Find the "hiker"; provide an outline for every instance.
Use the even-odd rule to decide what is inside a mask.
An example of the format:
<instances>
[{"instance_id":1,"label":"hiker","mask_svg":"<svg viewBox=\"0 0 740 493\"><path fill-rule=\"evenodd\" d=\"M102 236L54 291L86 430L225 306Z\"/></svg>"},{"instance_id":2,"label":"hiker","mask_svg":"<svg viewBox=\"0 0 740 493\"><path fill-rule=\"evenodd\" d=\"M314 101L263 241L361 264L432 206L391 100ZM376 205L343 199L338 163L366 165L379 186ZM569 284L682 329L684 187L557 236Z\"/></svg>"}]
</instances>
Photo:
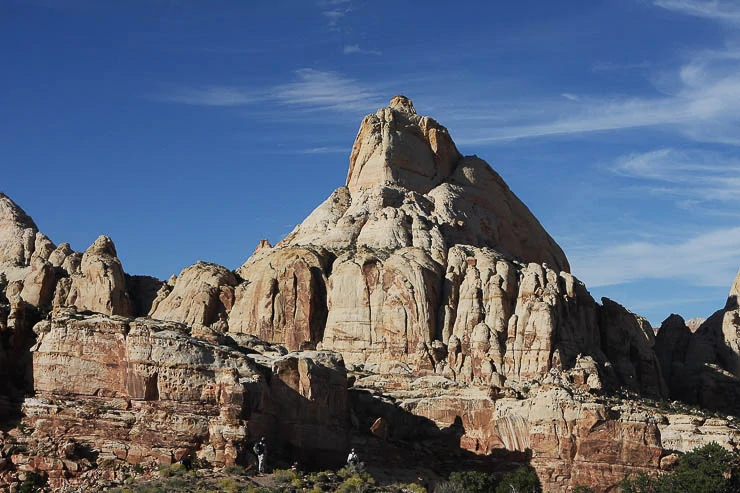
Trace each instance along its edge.
<instances>
[{"instance_id":1,"label":"hiker","mask_svg":"<svg viewBox=\"0 0 740 493\"><path fill-rule=\"evenodd\" d=\"M347 458L347 465L351 467L357 466L359 463L359 458L354 448L352 448Z\"/></svg>"},{"instance_id":2,"label":"hiker","mask_svg":"<svg viewBox=\"0 0 740 493\"><path fill-rule=\"evenodd\" d=\"M264 466L266 450L265 437L262 437L259 442L255 443L253 450L258 459L258 472L263 475L264 471Z\"/></svg>"}]
</instances>

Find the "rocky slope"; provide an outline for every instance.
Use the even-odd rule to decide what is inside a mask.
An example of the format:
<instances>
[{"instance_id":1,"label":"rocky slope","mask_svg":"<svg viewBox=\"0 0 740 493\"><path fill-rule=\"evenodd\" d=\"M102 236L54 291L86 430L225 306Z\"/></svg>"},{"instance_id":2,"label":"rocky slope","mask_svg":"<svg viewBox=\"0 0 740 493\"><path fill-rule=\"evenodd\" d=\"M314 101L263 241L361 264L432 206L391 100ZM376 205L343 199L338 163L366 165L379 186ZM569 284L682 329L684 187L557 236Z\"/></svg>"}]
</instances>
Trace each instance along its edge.
<instances>
[{"instance_id":1,"label":"rocky slope","mask_svg":"<svg viewBox=\"0 0 740 493\"><path fill-rule=\"evenodd\" d=\"M733 449L738 435L734 422L660 403L672 398L734 414L739 401L738 277L726 306L693 331L678 316L667 319L656 335L646 320L607 298L600 305L570 272L566 256L528 209L482 159L461 156L446 129L430 118L417 115L409 99L396 95L387 107L364 118L351 153L348 180L275 247L264 241L237 271L200 261L167 281L125 274L112 240L102 235L84 252L74 252L68 244L54 245L10 198L0 194L0 419L3 423L0 476L8 485L26 471L43 470L56 488L88 487L119 479L132 463L148 467L192 456L216 466L245 460L249 443L264 433L283 457L323 466L340 458L350 442L378 451L377 456L427 465L431 459L439 472L462 466L494 468L509 461L532 463L548 491L565 491L581 483L603 492L629 473L670 468L675 454L714 439ZM403 454L393 447L412 441L414 454Z\"/></svg>"}]
</instances>

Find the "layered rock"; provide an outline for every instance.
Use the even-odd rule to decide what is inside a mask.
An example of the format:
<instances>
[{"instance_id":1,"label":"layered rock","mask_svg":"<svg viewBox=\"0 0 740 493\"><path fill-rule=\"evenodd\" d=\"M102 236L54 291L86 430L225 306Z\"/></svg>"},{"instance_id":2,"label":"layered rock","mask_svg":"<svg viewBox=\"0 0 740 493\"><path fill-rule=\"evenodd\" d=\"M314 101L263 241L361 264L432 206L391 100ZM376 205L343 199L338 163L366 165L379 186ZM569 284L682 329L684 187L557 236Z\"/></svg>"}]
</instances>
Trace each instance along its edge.
<instances>
[{"instance_id":1,"label":"layered rock","mask_svg":"<svg viewBox=\"0 0 740 493\"><path fill-rule=\"evenodd\" d=\"M355 413L360 417L361 427L369 429L372 423L383 420L388 440L403 440L446 447L447 453L453 454L456 447L478 454L530 463L536 470L545 491L571 491L576 485L589 486L598 491L609 491L627 475L643 472L652 473L670 465L671 451L687 451L715 440L731 450L740 436L737 426L725 419L709 418L696 414L676 414L626 400L596 398L571 381L571 375L554 371L532 387L519 387L520 395L494 395L481 388L472 388L441 377L415 377L400 375L371 375L358 377L352 396ZM362 390L380 393L383 397L372 398Z\"/></svg>"},{"instance_id":2,"label":"layered rock","mask_svg":"<svg viewBox=\"0 0 740 493\"><path fill-rule=\"evenodd\" d=\"M33 350L33 364L35 396L24 403L25 425L35 430L26 445L39 453L46 447L54 447L47 459L58 457L58 462L46 461L54 487L77 484L79 473L84 472L84 463L66 460L61 445L71 440L82 444L97 457L143 464L161 464L196 456L215 465L242 461L248 445L260 436L268 436L274 450L287 447L299 458L308 461L315 456L338 458L344 453L347 441L348 421L347 379L341 355L323 352L292 354L264 345L261 353L243 346L208 343L188 336L187 327L180 324L99 315L81 316L70 310L59 310L52 319L37 325L38 341ZM13 466L21 468L40 462L30 452L12 459Z\"/></svg>"},{"instance_id":3,"label":"layered rock","mask_svg":"<svg viewBox=\"0 0 740 493\"><path fill-rule=\"evenodd\" d=\"M125 274L111 239L102 235L81 255L64 243L55 248L21 209L0 194L0 270L10 282L0 303L0 377L34 371L26 386L37 394L23 405L30 436L15 430L29 452L0 457L7 477L22 470L45 469L56 485L86 486L81 478L93 470L92 455L63 445L77 440L81 448L110 460L142 464L165 463L193 454L218 465L244 460L246 444L265 433L292 459L325 468L328 458L342 459L349 426L382 442L397 440L431 441L490 466L496 456L532 463L549 491L565 491L580 483L605 490L630 472L659 471L673 460L666 449L682 450L726 433L725 446L734 447L736 432L727 422L678 416L598 396L618 389L658 399L672 397L731 411L740 400L739 276L726 306L692 332L679 316L667 320L655 336L647 321L607 298L599 305L572 273L561 249L494 170L476 156L461 157L446 129L430 118L419 116L408 99L397 95L388 107L364 118L352 150L347 181L274 248L265 240L236 272L201 261L166 281ZM354 411L350 413L344 358L360 373ZM39 322L32 366L22 359L31 338L30 325L44 316L51 302L52 318Z\"/></svg>"}]
</instances>

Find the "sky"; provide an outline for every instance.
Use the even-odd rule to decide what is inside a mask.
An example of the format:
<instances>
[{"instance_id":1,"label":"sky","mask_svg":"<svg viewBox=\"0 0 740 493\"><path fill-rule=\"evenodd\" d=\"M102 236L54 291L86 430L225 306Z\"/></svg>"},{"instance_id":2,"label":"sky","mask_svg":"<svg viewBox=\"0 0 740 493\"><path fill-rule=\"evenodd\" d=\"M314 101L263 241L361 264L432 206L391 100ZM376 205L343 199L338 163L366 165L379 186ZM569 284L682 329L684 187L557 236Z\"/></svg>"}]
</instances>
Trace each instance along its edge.
<instances>
[{"instance_id":1,"label":"sky","mask_svg":"<svg viewBox=\"0 0 740 493\"><path fill-rule=\"evenodd\" d=\"M276 243L338 187L344 185L351 147L363 116L385 106L395 93L409 96L420 114L431 116L447 127L462 153L479 155L497 170L566 252L574 273L597 299L606 295L657 325L671 313L704 318L723 306L740 261L740 2L724 0L522 0L515 2L470 2L358 0L233 1L157 0L0 0L0 189L20 205L55 243L67 242L82 252L102 233L112 237L126 272L165 278L202 259L236 269L250 256L261 237Z\"/></svg>"}]
</instances>

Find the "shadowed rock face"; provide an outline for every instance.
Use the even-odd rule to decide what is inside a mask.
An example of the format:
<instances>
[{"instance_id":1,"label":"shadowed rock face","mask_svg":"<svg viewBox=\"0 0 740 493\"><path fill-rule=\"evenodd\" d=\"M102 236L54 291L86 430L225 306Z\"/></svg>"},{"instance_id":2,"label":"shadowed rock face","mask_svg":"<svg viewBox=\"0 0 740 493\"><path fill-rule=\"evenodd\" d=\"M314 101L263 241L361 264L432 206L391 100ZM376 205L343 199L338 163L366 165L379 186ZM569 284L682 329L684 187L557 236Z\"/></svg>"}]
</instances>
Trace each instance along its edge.
<instances>
[{"instance_id":1,"label":"shadowed rock face","mask_svg":"<svg viewBox=\"0 0 740 493\"><path fill-rule=\"evenodd\" d=\"M740 410L740 332L740 308L738 304L738 291L740 287L740 271L732 284L724 309L716 312L704 321L693 332L680 317L673 315L664 321L658 333L656 341L656 351L664 369L670 372L666 380L669 386L671 398L713 409L735 414Z\"/></svg>"}]
</instances>

